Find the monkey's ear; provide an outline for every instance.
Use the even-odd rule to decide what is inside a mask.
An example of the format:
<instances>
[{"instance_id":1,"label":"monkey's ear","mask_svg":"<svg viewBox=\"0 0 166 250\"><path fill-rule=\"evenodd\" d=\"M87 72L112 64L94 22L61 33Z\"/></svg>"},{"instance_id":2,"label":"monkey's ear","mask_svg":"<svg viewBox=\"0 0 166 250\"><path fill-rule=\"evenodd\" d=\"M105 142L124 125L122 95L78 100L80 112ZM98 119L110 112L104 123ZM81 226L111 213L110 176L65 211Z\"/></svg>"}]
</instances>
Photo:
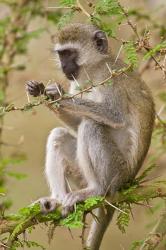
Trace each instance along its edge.
<instances>
[{"instance_id":1,"label":"monkey's ear","mask_svg":"<svg viewBox=\"0 0 166 250\"><path fill-rule=\"evenodd\" d=\"M107 53L108 49L108 41L106 35L103 31L99 30L98 30L94 32L94 36L93 37L96 44L96 46L99 52L103 53Z\"/></svg>"}]
</instances>

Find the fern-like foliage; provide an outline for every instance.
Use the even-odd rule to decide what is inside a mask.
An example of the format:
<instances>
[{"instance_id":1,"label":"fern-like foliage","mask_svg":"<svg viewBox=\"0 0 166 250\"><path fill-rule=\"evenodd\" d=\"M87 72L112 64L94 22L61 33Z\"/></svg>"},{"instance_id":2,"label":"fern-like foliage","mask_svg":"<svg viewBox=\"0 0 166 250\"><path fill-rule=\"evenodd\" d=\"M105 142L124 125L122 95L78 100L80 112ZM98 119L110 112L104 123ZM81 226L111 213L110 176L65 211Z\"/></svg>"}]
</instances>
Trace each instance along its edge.
<instances>
[{"instance_id":1,"label":"fern-like foliage","mask_svg":"<svg viewBox=\"0 0 166 250\"><path fill-rule=\"evenodd\" d=\"M71 7L75 5L76 1L77 0L61 0L60 3L61 5Z\"/></svg>"},{"instance_id":2,"label":"fern-like foliage","mask_svg":"<svg viewBox=\"0 0 166 250\"><path fill-rule=\"evenodd\" d=\"M134 45L133 41L128 41L130 42L125 43L124 49L126 57L126 63L130 64L133 66L131 67L136 67L138 64L138 59L136 49Z\"/></svg>"},{"instance_id":3,"label":"fern-like foliage","mask_svg":"<svg viewBox=\"0 0 166 250\"><path fill-rule=\"evenodd\" d=\"M121 10L118 4L117 0L99 0L96 5L96 9L95 7L96 13L98 13L100 15L106 15L108 16L117 15L121 14Z\"/></svg>"},{"instance_id":4,"label":"fern-like foliage","mask_svg":"<svg viewBox=\"0 0 166 250\"><path fill-rule=\"evenodd\" d=\"M155 55L156 53L161 51L162 49L166 49L166 41L164 41L158 44L144 55L144 59L146 60L150 58L150 57Z\"/></svg>"},{"instance_id":5,"label":"fern-like foliage","mask_svg":"<svg viewBox=\"0 0 166 250\"><path fill-rule=\"evenodd\" d=\"M124 233L126 232L126 226L127 228L130 220L130 208L129 204L124 202L125 203L119 204L119 208L124 212L120 212L117 217L116 223L121 232Z\"/></svg>"},{"instance_id":6,"label":"fern-like foliage","mask_svg":"<svg viewBox=\"0 0 166 250\"><path fill-rule=\"evenodd\" d=\"M59 21L57 25L60 30L63 26L64 26L70 22L74 15L74 11L72 10L70 11L69 11L60 17Z\"/></svg>"}]
</instances>

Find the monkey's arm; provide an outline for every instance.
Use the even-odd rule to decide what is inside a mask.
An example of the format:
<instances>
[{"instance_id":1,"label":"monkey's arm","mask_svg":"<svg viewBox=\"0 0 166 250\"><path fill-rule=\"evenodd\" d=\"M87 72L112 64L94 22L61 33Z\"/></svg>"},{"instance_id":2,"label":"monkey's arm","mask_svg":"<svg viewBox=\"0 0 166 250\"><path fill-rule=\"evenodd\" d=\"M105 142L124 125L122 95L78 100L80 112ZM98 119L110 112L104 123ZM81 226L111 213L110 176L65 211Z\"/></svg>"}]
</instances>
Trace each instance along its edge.
<instances>
[{"instance_id":1,"label":"monkey's arm","mask_svg":"<svg viewBox=\"0 0 166 250\"><path fill-rule=\"evenodd\" d=\"M87 117L92 119L100 123L110 126L114 128L121 128L125 126L125 121L123 113L116 107L111 107L111 105L103 103L98 103L88 100L77 98L73 100L64 100L60 101L60 105L63 110L68 111L78 116Z\"/></svg>"},{"instance_id":2,"label":"monkey's arm","mask_svg":"<svg viewBox=\"0 0 166 250\"><path fill-rule=\"evenodd\" d=\"M80 117L79 117L75 115L69 111L64 110L63 108L59 107L58 110L55 111L56 116L61 123L63 123L63 125L68 127L75 131L76 131L79 125L81 120ZM50 110L54 111L53 107L51 107L53 106L48 104L47 106Z\"/></svg>"}]
</instances>

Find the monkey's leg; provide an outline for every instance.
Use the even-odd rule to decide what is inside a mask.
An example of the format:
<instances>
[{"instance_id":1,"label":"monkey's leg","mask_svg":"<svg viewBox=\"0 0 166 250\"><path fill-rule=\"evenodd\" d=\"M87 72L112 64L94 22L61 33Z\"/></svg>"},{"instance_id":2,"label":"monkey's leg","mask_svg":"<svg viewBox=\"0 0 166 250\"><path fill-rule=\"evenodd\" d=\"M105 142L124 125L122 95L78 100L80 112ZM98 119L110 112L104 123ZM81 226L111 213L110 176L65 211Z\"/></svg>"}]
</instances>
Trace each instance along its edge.
<instances>
[{"instance_id":1,"label":"monkey's leg","mask_svg":"<svg viewBox=\"0 0 166 250\"><path fill-rule=\"evenodd\" d=\"M83 201L89 197L96 196L104 196L110 186L111 194L114 195L117 190L127 181L130 174L128 171L127 163L122 154L119 150L117 146L113 141L108 127L100 125L94 121L89 119L84 121L80 126L78 131L77 148L77 157L80 169L81 169L87 182L87 187L83 189L76 191L68 193L65 197L63 203L64 208L68 209L76 203Z\"/></svg>"},{"instance_id":2,"label":"monkey's leg","mask_svg":"<svg viewBox=\"0 0 166 250\"><path fill-rule=\"evenodd\" d=\"M51 131L51 132L48 138L46 152L46 166L45 170L46 176L50 189L51 193L51 197L49 198L41 198L40 201L41 207L44 213L45 212L49 212L55 209L57 205L57 203L62 203L62 202L64 198L67 193L67 189L65 176L67 169L70 165L75 164L76 140L71 134L69 134L68 130L64 128L56 128Z\"/></svg>"},{"instance_id":3,"label":"monkey's leg","mask_svg":"<svg viewBox=\"0 0 166 250\"><path fill-rule=\"evenodd\" d=\"M78 129L77 146L77 158L79 167L85 178L87 182L87 187L83 189L76 191L68 193L64 198L63 203L64 211L70 211L70 207L72 207L75 203L83 201L89 197L103 195L105 194L107 187L107 181L105 177L106 173L104 172L105 166L102 166L108 159L107 155L103 155L107 152L107 141L105 144L103 150L103 143L102 138L105 132L104 126L98 125L94 120L87 120L82 122ZM108 168L108 166L105 167Z\"/></svg>"},{"instance_id":4,"label":"monkey's leg","mask_svg":"<svg viewBox=\"0 0 166 250\"><path fill-rule=\"evenodd\" d=\"M109 224L112 219L114 212L114 208L110 207L111 206L106 206L105 209L105 211L103 207L96 209L95 213L96 217L97 215L98 221L93 220L92 225L91 225L87 239L86 246L89 249L94 250L98 250L101 244L102 239L107 228Z\"/></svg>"}]
</instances>

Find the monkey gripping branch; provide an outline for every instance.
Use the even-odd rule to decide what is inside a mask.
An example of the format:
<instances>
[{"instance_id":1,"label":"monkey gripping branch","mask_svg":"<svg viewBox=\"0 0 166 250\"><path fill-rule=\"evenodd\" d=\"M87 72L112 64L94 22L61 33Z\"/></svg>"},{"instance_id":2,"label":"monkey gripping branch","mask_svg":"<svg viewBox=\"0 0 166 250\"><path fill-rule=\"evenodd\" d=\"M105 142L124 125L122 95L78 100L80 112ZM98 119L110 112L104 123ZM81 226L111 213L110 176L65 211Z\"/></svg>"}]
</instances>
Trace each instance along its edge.
<instances>
[{"instance_id":1,"label":"monkey gripping branch","mask_svg":"<svg viewBox=\"0 0 166 250\"><path fill-rule=\"evenodd\" d=\"M122 232L128 224L129 220L129 216L130 210L127 209L123 210L126 205L138 204L143 205L143 202L147 202L155 198L166 198L166 189L165 185L158 182L154 182L149 185L146 185L144 178L145 177L144 172L129 188L125 189L120 192L112 199L108 197L104 198L100 197L95 197L87 199L86 201L82 203L77 205L75 211L64 218L61 215L61 207L59 206L55 211L50 213L46 215L41 213L40 205L37 203L21 209L17 214L12 214L5 216L1 216L0 225L1 245L1 249L14 249L19 246L27 245L37 246L34 242L28 241L27 237L22 239L19 236L28 232L30 233L32 229L36 226L41 223L49 224L53 231L55 227L60 226L64 226L68 228L73 228L84 227L85 220L84 222L83 217L89 213L93 215L92 210L98 207L105 206L112 206L116 207L118 214L117 224ZM159 243L166 234L166 229L163 225L163 221L161 219L161 223L158 224L157 231L148 237L148 241L155 245ZM141 249L152 249L154 248L146 248L147 245ZM3 240L3 235L5 236Z\"/></svg>"}]
</instances>

